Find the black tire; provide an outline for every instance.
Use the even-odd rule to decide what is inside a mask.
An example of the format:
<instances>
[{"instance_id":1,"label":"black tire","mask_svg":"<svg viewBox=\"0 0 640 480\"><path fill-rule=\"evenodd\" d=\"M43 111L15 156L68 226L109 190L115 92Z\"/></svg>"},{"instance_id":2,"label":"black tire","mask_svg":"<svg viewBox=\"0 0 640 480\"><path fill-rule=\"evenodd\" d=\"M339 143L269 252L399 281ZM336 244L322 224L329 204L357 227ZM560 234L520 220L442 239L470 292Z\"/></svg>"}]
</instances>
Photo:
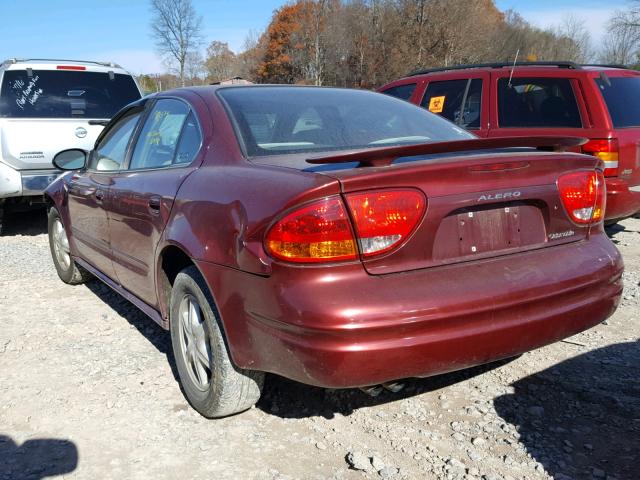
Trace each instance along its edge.
<instances>
[{"instance_id":1,"label":"black tire","mask_svg":"<svg viewBox=\"0 0 640 480\"><path fill-rule=\"evenodd\" d=\"M174 356L180 380L185 396L194 409L207 418L223 417L244 411L252 407L260 399L265 373L237 368L231 361L218 312L205 281L194 265L181 271L175 279L171 293L170 314L170 329ZM201 369L208 358L208 371ZM192 317L191 312L185 317L185 311L193 312L194 321L186 319ZM203 372L205 372L208 382L204 382ZM201 349L208 345L206 354ZM190 309L199 308L198 313Z\"/></svg>"},{"instance_id":2,"label":"black tire","mask_svg":"<svg viewBox=\"0 0 640 480\"><path fill-rule=\"evenodd\" d=\"M53 262L59 277L63 282L73 285L85 283L93 277L88 271L77 265L68 248L68 237L64 225L56 208L52 207L49 211L48 216L48 228L49 244ZM65 263L56 252L56 227L58 221L62 228L62 233L58 231L57 234L62 234L66 240L66 254L68 257L68 263Z\"/></svg>"}]
</instances>

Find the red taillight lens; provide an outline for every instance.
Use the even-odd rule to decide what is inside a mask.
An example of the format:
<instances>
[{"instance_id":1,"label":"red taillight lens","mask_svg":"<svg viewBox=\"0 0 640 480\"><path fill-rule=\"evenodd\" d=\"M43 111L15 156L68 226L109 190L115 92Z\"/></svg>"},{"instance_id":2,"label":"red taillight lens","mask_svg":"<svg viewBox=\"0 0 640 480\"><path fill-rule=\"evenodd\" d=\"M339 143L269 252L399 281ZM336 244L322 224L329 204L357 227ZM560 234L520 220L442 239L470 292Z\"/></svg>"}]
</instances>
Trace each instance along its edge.
<instances>
[{"instance_id":1,"label":"red taillight lens","mask_svg":"<svg viewBox=\"0 0 640 480\"><path fill-rule=\"evenodd\" d=\"M365 257L379 254L390 250L398 245L410 235L418 224L424 213L426 201L423 194L415 190L388 190L349 194L345 196L354 222L361 253Z\"/></svg>"},{"instance_id":2,"label":"red taillight lens","mask_svg":"<svg viewBox=\"0 0 640 480\"><path fill-rule=\"evenodd\" d=\"M290 213L275 223L268 231L265 240L265 246L268 252L276 258L299 263L310 263L356 259L357 255L355 240L348 215L340 197L329 197L304 206Z\"/></svg>"},{"instance_id":3,"label":"red taillight lens","mask_svg":"<svg viewBox=\"0 0 640 480\"><path fill-rule=\"evenodd\" d=\"M582 146L583 153L592 155L597 157L604 161L605 166L604 175L608 177L618 175L619 148L617 139L592 139Z\"/></svg>"},{"instance_id":4,"label":"red taillight lens","mask_svg":"<svg viewBox=\"0 0 640 480\"><path fill-rule=\"evenodd\" d=\"M557 184L563 204L571 219L578 224L587 224L599 222L604 218L605 200L605 182L603 174L598 171L579 171L566 174L559 177Z\"/></svg>"}]
</instances>

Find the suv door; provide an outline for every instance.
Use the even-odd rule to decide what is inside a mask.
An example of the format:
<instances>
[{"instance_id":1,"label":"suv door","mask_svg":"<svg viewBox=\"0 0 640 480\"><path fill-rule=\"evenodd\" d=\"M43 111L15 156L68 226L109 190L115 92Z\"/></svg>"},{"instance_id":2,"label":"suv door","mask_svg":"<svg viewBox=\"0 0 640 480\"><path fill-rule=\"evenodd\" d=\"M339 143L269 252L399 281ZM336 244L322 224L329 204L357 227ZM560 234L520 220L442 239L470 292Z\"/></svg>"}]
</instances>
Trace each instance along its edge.
<instances>
[{"instance_id":1,"label":"suv door","mask_svg":"<svg viewBox=\"0 0 640 480\"><path fill-rule=\"evenodd\" d=\"M591 126L582 96L578 77L566 69L543 69L539 72L520 72L516 69L511 78L509 69L491 74L495 94L491 103L491 137L546 135L575 136L582 137L586 136L585 129Z\"/></svg>"},{"instance_id":2,"label":"suv door","mask_svg":"<svg viewBox=\"0 0 640 480\"><path fill-rule=\"evenodd\" d=\"M157 306L157 298L155 286L155 250L169 218L176 194L181 184L197 167L194 161L201 149L202 134L195 112L185 101L173 98L160 98L152 104L136 139L126 168L113 177L109 209L112 252L117 275L121 285L151 306Z\"/></svg>"},{"instance_id":3,"label":"suv door","mask_svg":"<svg viewBox=\"0 0 640 480\"><path fill-rule=\"evenodd\" d=\"M419 103L424 108L447 119L479 136L483 137L488 135L489 109L489 75L483 71L463 74L449 75L445 78L430 78Z\"/></svg>"},{"instance_id":4,"label":"suv door","mask_svg":"<svg viewBox=\"0 0 640 480\"><path fill-rule=\"evenodd\" d=\"M117 280L111 259L111 252L109 228L109 221L105 207L109 201L108 196L114 173L118 171L125 160L127 149L141 115L142 107L136 106L119 115L98 139L95 149L91 153L87 169L73 174L69 182L68 199L68 208L74 242L80 257L111 279Z\"/></svg>"}]
</instances>

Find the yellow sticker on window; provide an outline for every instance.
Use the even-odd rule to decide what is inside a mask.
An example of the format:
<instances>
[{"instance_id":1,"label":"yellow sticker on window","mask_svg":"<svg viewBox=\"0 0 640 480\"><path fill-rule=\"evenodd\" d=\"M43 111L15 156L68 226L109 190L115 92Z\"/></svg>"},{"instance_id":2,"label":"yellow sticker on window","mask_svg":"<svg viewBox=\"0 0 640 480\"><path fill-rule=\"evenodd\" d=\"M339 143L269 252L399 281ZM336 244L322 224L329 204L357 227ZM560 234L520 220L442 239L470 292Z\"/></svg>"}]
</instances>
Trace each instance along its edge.
<instances>
[{"instance_id":1,"label":"yellow sticker on window","mask_svg":"<svg viewBox=\"0 0 640 480\"><path fill-rule=\"evenodd\" d=\"M441 113L443 110L445 100L446 96L438 96L436 97L431 97L429 103L428 110L433 113Z\"/></svg>"}]
</instances>

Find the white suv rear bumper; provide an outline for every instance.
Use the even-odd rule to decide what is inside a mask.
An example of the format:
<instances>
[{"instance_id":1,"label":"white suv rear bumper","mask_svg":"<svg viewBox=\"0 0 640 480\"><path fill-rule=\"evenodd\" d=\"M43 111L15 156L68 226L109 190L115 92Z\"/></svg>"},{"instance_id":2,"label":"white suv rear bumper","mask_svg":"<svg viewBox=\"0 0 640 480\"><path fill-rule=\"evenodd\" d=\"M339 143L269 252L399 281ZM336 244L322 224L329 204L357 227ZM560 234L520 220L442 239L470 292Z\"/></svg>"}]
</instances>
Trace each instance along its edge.
<instances>
[{"instance_id":1,"label":"white suv rear bumper","mask_svg":"<svg viewBox=\"0 0 640 480\"><path fill-rule=\"evenodd\" d=\"M50 183L52 183L62 172L55 170L18 171L0 162L0 198L41 195Z\"/></svg>"}]
</instances>

